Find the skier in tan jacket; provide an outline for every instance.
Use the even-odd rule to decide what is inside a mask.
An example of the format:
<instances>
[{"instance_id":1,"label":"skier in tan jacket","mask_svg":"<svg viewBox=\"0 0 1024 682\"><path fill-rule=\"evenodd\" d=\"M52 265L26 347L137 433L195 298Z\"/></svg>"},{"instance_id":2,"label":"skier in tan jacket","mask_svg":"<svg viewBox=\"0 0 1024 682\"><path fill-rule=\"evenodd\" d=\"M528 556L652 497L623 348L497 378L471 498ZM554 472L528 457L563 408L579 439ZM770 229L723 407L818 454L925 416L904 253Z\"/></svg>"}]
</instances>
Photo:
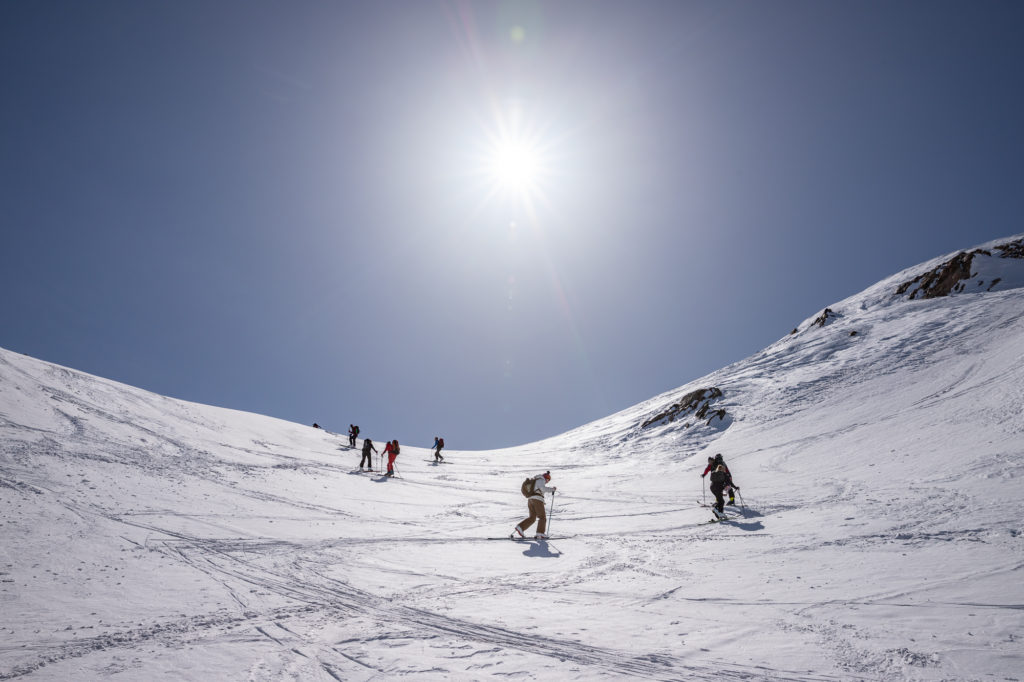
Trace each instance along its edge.
<instances>
[{"instance_id":1,"label":"skier in tan jacket","mask_svg":"<svg viewBox=\"0 0 1024 682\"><path fill-rule=\"evenodd\" d=\"M546 531L547 521L545 506L545 493L549 491L553 493L558 489L554 487L548 487L547 483L551 481L551 475L549 471L533 477L532 493L528 498L528 504L529 516L518 524L510 536L512 539L525 538L524 533L536 520L537 530L534 539L547 539Z\"/></svg>"}]
</instances>

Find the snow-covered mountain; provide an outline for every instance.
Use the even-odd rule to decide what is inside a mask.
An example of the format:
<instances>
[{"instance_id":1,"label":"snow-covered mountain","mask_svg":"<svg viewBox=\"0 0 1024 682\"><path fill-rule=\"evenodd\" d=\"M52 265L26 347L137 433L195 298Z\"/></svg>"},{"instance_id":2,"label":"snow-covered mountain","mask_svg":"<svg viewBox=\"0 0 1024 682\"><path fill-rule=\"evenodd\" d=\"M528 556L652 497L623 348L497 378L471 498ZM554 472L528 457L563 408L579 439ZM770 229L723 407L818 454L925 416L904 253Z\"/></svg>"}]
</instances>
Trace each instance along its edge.
<instances>
[{"instance_id":1,"label":"snow-covered mountain","mask_svg":"<svg viewBox=\"0 0 1024 682\"><path fill-rule=\"evenodd\" d=\"M1024 263L1019 235L915 266L807 318L790 334L754 356L617 414L542 442L491 452L447 452L446 464L435 465L430 450L403 444L397 480L357 471L359 456L340 435L261 416L177 401L0 349L0 679L118 680L649 679L845 679L1024 679L1024 318ZM521 479L549 468L554 478L550 541L500 541L525 514ZM708 454L723 453L741 490L733 521L710 525L702 473Z\"/></svg>"}]
</instances>

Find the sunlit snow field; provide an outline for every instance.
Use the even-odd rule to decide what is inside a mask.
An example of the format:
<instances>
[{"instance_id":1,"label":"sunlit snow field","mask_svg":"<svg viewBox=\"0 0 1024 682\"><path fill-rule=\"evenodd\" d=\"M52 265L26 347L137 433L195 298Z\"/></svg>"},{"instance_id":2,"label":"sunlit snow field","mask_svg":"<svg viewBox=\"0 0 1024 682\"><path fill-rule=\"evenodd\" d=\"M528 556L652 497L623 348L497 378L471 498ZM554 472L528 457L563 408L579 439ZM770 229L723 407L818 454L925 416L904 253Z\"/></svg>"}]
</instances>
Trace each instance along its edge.
<instances>
[{"instance_id":1,"label":"sunlit snow field","mask_svg":"<svg viewBox=\"0 0 1024 682\"><path fill-rule=\"evenodd\" d=\"M819 310L765 351L634 407L546 441L498 451L447 451L445 464L433 464L432 434L403 445L396 480L358 471L359 451L347 449L347 437L271 418L178 401L0 349L0 679L119 680L651 679L655 680L1024 679L1024 455L1024 260L979 257L977 279L987 283L947 297L919 301L893 295L897 285L954 254L911 268L831 307L835 314L823 328L811 325ZM549 468L555 485L549 542L504 540L526 513L520 482ZM702 473L708 456L722 452L742 493L730 522L711 525ZM640 426L692 390L720 388L724 419L679 419ZM363 433L381 443L390 433Z\"/></svg>"}]
</instances>

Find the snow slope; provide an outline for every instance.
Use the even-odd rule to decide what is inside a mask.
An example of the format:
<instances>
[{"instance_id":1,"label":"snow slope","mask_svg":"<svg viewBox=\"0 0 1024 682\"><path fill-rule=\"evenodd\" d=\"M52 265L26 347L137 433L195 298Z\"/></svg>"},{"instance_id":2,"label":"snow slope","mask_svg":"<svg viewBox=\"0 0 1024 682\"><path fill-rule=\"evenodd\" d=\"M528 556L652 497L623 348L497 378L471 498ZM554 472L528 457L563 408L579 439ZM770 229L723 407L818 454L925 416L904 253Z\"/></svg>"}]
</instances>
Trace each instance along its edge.
<instances>
[{"instance_id":1,"label":"snow slope","mask_svg":"<svg viewBox=\"0 0 1024 682\"><path fill-rule=\"evenodd\" d=\"M504 450L446 453L449 462L435 466L430 450L403 444L397 480L355 471L359 456L341 436L257 415L177 401L0 349L0 679L119 680L651 679L655 680L1024 679L1024 504L1024 259L978 255L971 281L950 296L922 300L894 294L898 285L953 258L951 254L904 271L832 307L818 327L819 312L764 351L669 393L547 441ZM550 467L556 485L550 542L499 540L526 514L520 480ZM714 452L724 453L746 504L729 523L709 524L700 474ZM714 387L689 408L681 398Z\"/></svg>"}]
</instances>

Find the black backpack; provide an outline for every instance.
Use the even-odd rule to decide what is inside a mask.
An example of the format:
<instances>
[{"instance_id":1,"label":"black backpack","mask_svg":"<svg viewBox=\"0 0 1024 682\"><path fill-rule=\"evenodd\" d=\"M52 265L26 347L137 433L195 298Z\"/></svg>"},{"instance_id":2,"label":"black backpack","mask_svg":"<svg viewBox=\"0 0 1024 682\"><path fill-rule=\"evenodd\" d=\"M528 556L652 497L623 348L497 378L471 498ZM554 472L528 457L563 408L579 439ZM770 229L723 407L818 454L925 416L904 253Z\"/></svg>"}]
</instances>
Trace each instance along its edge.
<instances>
[{"instance_id":1,"label":"black backpack","mask_svg":"<svg viewBox=\"0 0 1024 682\"><path fill-rule=\"evenodd\" d=\"M521 487L521 491L524 497L529 498L534 494L535 478L531 477L524 480Z\"/></svg>"}]
</instances>

